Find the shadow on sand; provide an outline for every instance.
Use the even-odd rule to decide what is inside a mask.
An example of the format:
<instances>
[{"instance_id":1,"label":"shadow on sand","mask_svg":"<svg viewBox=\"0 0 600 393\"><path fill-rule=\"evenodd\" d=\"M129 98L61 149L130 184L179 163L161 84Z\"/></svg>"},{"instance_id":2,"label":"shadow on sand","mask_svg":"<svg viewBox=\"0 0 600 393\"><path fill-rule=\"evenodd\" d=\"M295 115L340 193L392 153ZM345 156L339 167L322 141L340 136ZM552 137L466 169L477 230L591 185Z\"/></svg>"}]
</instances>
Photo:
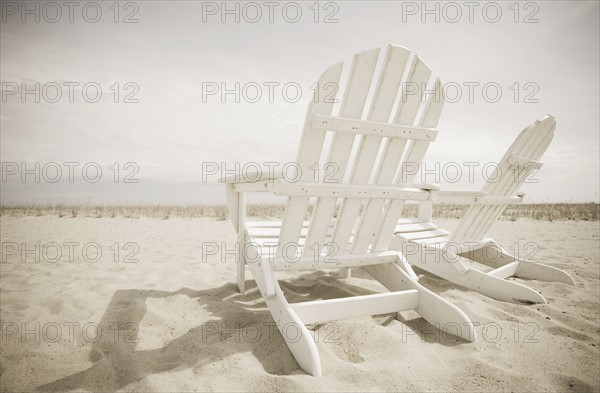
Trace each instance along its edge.
<instances>
[{"instance_id":1,"label":"shadow on sand","mask_svg":"<svg viewBox=\"0 0 600 393\"><path fill-rule=\"evenodd\" d=\"M152 374L190 368L196 373L206 366L238 353L251 352L261 364L267 373L277 375L304 374L290 353L281 335L274 325L273 320L253 281L248 281L245 286L249 289L245 295L239 294L234 283L206 290L194 290L186 288L171 292L156 290L120 290L115 293L99 325L101 331L114 333L115 325L120 329L117 341L114 334L104 334L92 346L89 359L96 364L87 369L38 387L37 391L54 391L77 390L113 392L123 388ZM147 311L147 299L183 295L195 300L211 314L211 319L172 340L162 348L147 350L136 350L138 330L131 327L138 327ZM374 292L339 280L333 275L318 271L280 284L289 302L306 301L368 294ZM241 338L240 327L253 326L249 335ZM233 339L235 343L223 344Z\"/></svg>"}]
</instances>

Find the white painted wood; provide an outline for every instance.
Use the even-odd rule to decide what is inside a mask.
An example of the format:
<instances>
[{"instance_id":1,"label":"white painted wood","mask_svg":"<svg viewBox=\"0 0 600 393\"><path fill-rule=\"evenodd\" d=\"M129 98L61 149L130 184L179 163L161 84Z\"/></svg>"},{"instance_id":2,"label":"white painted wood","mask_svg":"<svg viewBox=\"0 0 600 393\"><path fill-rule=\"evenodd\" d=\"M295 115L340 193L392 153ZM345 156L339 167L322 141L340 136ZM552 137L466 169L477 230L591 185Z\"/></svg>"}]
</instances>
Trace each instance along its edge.
<instances>
[{"instance_id":1,"label":"white painted wood","mask_svg":"<svg viewBox=\"0 0 600 393\"><path fill-rule=\"evenodd\" d=\"M492 205L496 206L511 205L518 204L522 202L522 198L518 196L486 196L479 199L472 204L477 205Z\"/></svg>"},{"instance_id":2,"label":"white painted wood","mask_svg":"<svg viewBox=\"0 0 600 393\"><path fill-rule=\"evenodd\" d=\"M441 236L446 236L450 234L450 232L440 228L435 229L424 231L413 232L407 233L403 233L402 236L405 239L409 241L432 238L438 238Z\"/></svg>"},{"instance_id":3,"label":"white painted wood","mask_svg":"<svg viewBox=\"0 0 600 393\"><path fill-rule=\"evenodd\" d=\"M401 96L401 101L394 118L396 123L407 124L413 124L418 110L421 95L407 96L407 87L415 84L419 86L428 81L431 73L430 68L415 55L400 92ZM372 244L376 250L385 249L385 240L378 244L378 239L382 230L394 230L392 225L388 228L382 228L382 221L391 202L382 200L370 200L367 205L363 214L363 223L361 236L354 248L358 253L367 248ZM404 138L396 138L390 140L385 149L381 164L376 175L375 183L379 185L387 185L394 184L394 177L397 171L408 140ZM398 202L398 206L403 206L403 202Z\"/></svg>"},{"instance_id":4,"label":"white painted wood","mask_svg":"<svg viewBox=\"0 0 600 393\"><path fill-rule=\"evenodd\" d=\"M357 54L354 56L339 115L346 118L360 119L363 111L377 62L380 49L378 48ZM349 162L351 151L356 135L344 133L335 133L333 139L327 162L337 166L336 178L339 182L343 181ZM308 244L323 243L323 232L321 228L333 219L335 208L335 197L319 197L315 206L315 212L307 242ZM346 224L346 220L341 220L337 225ZM338 244L346 244L343 240ZM334 242L338 240L334 238Z\"/></svg>"},{"instance_id":5,"label":"white painted wood","mask_svg":"<svg viewBox=\"0 0 600 393\"><path fill-rule=\"evenodd\" d=\"M493 184L486 184L483 189L491 195L513 195L521 185L525 178L526 174L522 174L517 182L514 175L516 173L510 169L512 165L508 161L511 156L522 156L527 157L534 161L540 160L539 159L548 146L552 138L555 125L554 119L548 118L538 121L524 131L511 147L500 162L500 166L503 176L500 181ZM489 228L504 211L504 207L500 206L496 207L491 206L483 209L484 213L480 215L476 221L477 222L465 236L468 238L482 237Z\"/></svg>"},{"instance_id":6,"label":"white painted wood","mask_svg":"<svg viewBox=\"0 0 600 393\"><path fill-rule=\"evenodd\" d=\"M275 297L264 299L267 305L276 325L288 347L301 368L309 374L319 378L322 374L321 363L315 342L310 332L288 303L277 281L274 279ZM249 263L249 268L263 297L266 297L266 286L259 266L255 263Z\"/></svg>"},{"instance_id":7,"label":"white painted wood","mask_svg":"<svg viewBox=\"0 0 600 393\"><path fill-rule=\"evenodd\" d=\"M232 223L234 228L237 233L238 227L238 215L239 211L238 204L238 195L234 190L234 186L231 184L225 184L226 194L226 198L229 217Z\"/></svg>"},{"instance_id":8,"label":"white painted wood","mask_svg":"<svg viewBox=\"0 0 600 393\"><path fill-rule=\"evenodd\" d=\"M514 195L510 196L504 196L486 195L482 192L438 192L433 195L432 200L433 202L438 203L467 204L472 206L481 205L508 205L517 204L522 202L522 197Z\"/></svg>"},{"instance_id":9,"label":"white painted wood","mask_svg":"<svg viewBox=\"0 0 600 393\"><path fill-rule=\"evenodd\" d=\"M563 283L571 285L577 285L571 275L564 271L555 267L543 264L524 261L520 261L516 273L515 271L515 276L520 278Z\"/></svg>"},{"instance_id":10,"label":"white painted wood","mask_svg":"<svg viewBox=\"0 0 600 393\"><path fill-rule=\"evenodd\" d=\"M415 311L431 324L437 328L449 334L457 335L467 341L475 342L477 338L473 323L467 315L456 306L421 285L397 264L387 264L383 265L369 266L362 269L379 281L390 291L398 291L416 289L419 291L419 303ZM456 328L457 325L461 327L458 331Z\"/></svg>"},{"instance_id":11,"label":"white painted wood","mask_svg":"<svg viewBox=\"0 0 600 393\"><path fill-rule=\"evenodd\" d=\"M260 238L272 238L279 239L280 227L254 227L248 228L248 232L253 239ZM306 237L308 230L308 226L303 226L300 234L300 238ZM334 227L333 224L326 228L328 234L332 236Z\"/></svg>"},{"instance_id":12,"label":"white painted wood","mask_svg":"<svg viewBox=\"0 0 600 393\"><path fill-rule=\"evenodd\" d=\"M295 183L273 182L271 188L272 192L276 195L283 196L293 196L300 195L315 196L327 198L367 198L372 199L376 198L409 200L422 201L430 199L430 192L416 188L404 187L389 187L370 185L329 184L315 183L307 183L301 182ZM325 224L330 225L331 219Z\"/></svg>"},{"instance_id":13,"label":"white painted wood","mask_svg":"<svg viewBox=\"0 0 600 393\"><path fill-rule=\"evenodd\" d=\"M433 128L427 128L408 125L400 125L384 122L361 120L334 116L316 115L313 119L312 123L313 127L325 130L355 134L361 134L378 137L393 137L398 138L421 139L430 141L434 141L437 135L437 130Z\"/></svg>"},{"instance_id":14,"label":"white painted wood","mask_svg":"<svg viewBox=\"0 0 600 393\"><path fill-rule=\"evenodd\" d=\"M336 198L345 191L350 191L342 189L341 185L335 184L339 191L329 185L324 187L313 184L309 184L305 187L300 186L298 189L296 185L287 189L289 193L300 195L306 192L312 196L318 196L319 198L314 208L312 215L311 225L309 226L306 241L307 247L304 248L304 255L310 255L314 252L323 253L322 248L325 242L325 239L328 234L328 230L333 220L332 213L335 209L336 202Z\"/></svg>"},{"instance_id":15,"label":"white painted wood","mask_svg":"<svg viewBox=\"0 0 600 393\"><path fill-rule=\"evenodd\" d=\"M310 167L318 162L322 150L325 137L325 130L315 129L310 124L314 115L319 114L330 114L332 110L337 94L332 96L332 89L339 85L339 81L343 63L339 63L326 70L320 78L308 110L306 118L297 158L297 162L302 171L300 178L301 181L312 181ZM307 210L309 198L301 196L289 198L286 206L286 210L284 215L280 243L283 245L297 241ZM279 248L278 252L280 256L283 250Z\"/></svg>"},{"instance_id":16,"label":"white painted wood","mask_svg":"<svg viewBox=\"0 0 600 393\"><path fill-rule=\"evenodd\" d=\"M238 234L238 245L241 236L240 235L240 194L234 191L234 188L232 184L226 184L226 197L229 216L235 229ZM245 265L243 259L243 255L241 247L238 247L237 260L237 283L240 293L245 294ZM243 228L241 233L244 233Z\"/></svg>"},{"instance_id":17,"label":"white painted wood","mask_svg":"<svg viewBox=\"0 0 600 393\"><path fill-rule=\"evenodd\" d=\"M515 261L515 262L510 263L500 267L488 272L487 274L495 277L502 278L507 278L513 276L514 276L517 271L519 262Z\"/></svg>"},{"instance_id":18,"label":"white painted wood","mask_svg":"<svg viewBox=\"0 0 600 393\"><path fill-rule=\"evenodd\" d=\"M424 222L414 217L407 217L405 218L401 218L397 221L397 225L401 225L419 223L420 223Z\"/></svg>"},{"instance_id":19,"label":"white painted wood","mask_svg":"<svg viewBox=\"0 0 600 393\"><path fill-rule=\"evenodd\" d=\"M264 192L269 191L269 185L273 182L266 180L260 180L262 181L250 182L232 183L233 191L243 193L246 192Z\"/></svg>"},{"instance_id":20,"label":"white painted wood","mask_svg":"<svg viewBox=\"0 0 600 393\"><path fill-rule=\"evenodd\" d=\"M273 299L275 296L275 285L276 279L271 270L269 260L261 260L259 263L260 270L260 274L262 274L265 283L264 287L264 291L263 295L266 300Z\"/></svg>"},{"instance_id":21,"label":"white painted wood","mask_svg":"<svg viewBox=\"0 0 600 393\"><path fill-rule=\"evenodd\" d=\"M432 220L433 208L433 202L434 201L430 200L428 201L424 201L419 203L419 205L417 217L419 220L426 221L430 221ZM435 196L435 193L433 193L432 198L436 197Z\"/></svg>"},{"instance_id":22,"label":"white painted wood","mask_svg":"<svg viewBox=\"0 0 600 393\"><path fill-rule=\"evenodd\" d=\"M410 53L404 48L389 47L386 58L368 116L368 120L381 122L389 120L395 99L399 92L402 78L404 74ZM355 168L352 178L352 184L362 184L368 182L375 165L378 151L383 140L376 136L366 136L362 142L357 159L358 164ZM371 240L374 236L377 215L372 216L364 214L359 219L360 224L357 230L356 241L353 247L353 252L363 252L367 250ZM358 215L360 204L348 201L344 214ZM389 135L391 141L399 138L406 140L410 135L404 134ZM367 200L364 206L366 211L371 200Z\"/></svg>"},{"instance_id":23,"label":"white painted wood","mask_svg":"<svg viewBox=\"0 0 600 393\"><path fill-rule=\"evenodd\" d=\"M261 256L268 257L272 262L276 257L275 251L280 241L276 238L256 238L251 240L254 246L260 248ZM303 250L305 245L306 238L301 237L296 244L290 245L290 250L287 250L290 254L295 246L296 246ZM326 246L332 244L332 239L326 237L324 241ZM323 256L334 253L333 250L329 250L325 249L325 252L320 253ZM352 240L350 238L350 243ZM336 253L337 256L337 250Z\"/></svg>"},{"instance_id":24,"label":"white painted wood","mask_svg":"<svg viewBox=\"0 0 600 393\"><path fill-rule=\"evenodd\" d=\"M466 204L470 204L475 203L481 198L487 194L485 192L477 191L437 191L433 197L433 201L437 203L445 203Z\"/></svg>"},{"instance_id":25,"label":"white painted wood","mask_svg":"<svg viewBox=\"0 0 600 393\"><path fill-rule=\"evenodd\" d=\"M399 258L396 262L413 280L418 281L418 277L408 262L403 256L400 252L398 256Z\"/></svg>"},{"instance_id":26,"label":"white painted wood","mask_svg":"<svg viewBox=\"0 0 600 393\"><path fill-rule=\"evenodd\" d=\"M442 247L446 246L449 242L449 235L440 235L442 236L428 238L416 239L412 240L411 243L415 243L420 246L421 245L434 245L437 247Z\"/></svg>"},{"instance_id":27,"label":"white painted wood","mask_svg":"<svg viewBox=\"0 0 600 393\"><path fill-rule=\"evenodd\" d=\"M513 276L526 279L534 279L544 281L552 281L575 285L573 278L567 273L557 268L519 258L506 251L492 239L484 239L475 247L470 243L461 254L461 255L480 263L493 266L500 265L497 269L500 273L494 275L499 276L503 273L505 277ZM485 248L490 248L493 250L485 250ZM506 266L513 266L513 268L505 267Z\"/></svg>"},{"instance_id":28,"label":"white painted wood","mask_svg":"<svg viewBox=\"0 0 600 393\"><path fill-rule=\"evenodd\" d=\"M405 202L397 200L390 202L382 222L378 236L375 242L375 249L382 249L386 248L391 240L393 229L400 216ZM418 122L419 126L428 127L437 127L441 113L444 104L443 93L440 81L436 79L434 86L436 93L428 97L421 119ZM423 160L425 152L429 145L429 142L424 140L414 140L408 148L403 164L411 164L418 168ZM401 107L396 120L403 123L408 122L413 122L416 116L422 94L419 94L419 102L414 99L417 95L409 96L413 100L409 100ZM412 184L417 173L411 172L406 174L401 166L399 175L395 182L398 186L404 186Z\"/></svg>"},{"instance_id":29,"label":"white painted wood","mask_svg":"<svg viewBox=\"0 0 600 393\"><path fill-rule=\"evenodd\" d=\"M406 159L421 159L429 142L434 139L442 103L427 101L421 119L415 118L420 107L421 94L407 97L394 116L394 123L388 123L397 94L405 92L400 86L405 73L407 82L420 84L429 80L430 70L417 56L407 72L406 66L410 52L404 48L389 46L367 115L367 120L361 120L374 77L379 49L364 52L354 57L338 118L331 115L334 102L322 100L330 93L327 84L339 82L342 66L338 64L328 69L320 78L318 91L309 107L297 159L302 172L298 183L288 183L280 180L259 178L255 181L230 183L226 185L230 215L237 230L240 247L250 241L259 260L245 260L286 343L302 369L313 375L321 376L321 366L315 343L304 323L316 323L343 318L413 309L431 323L444 329L449 323L458 323L464 329L450 332L470 341L475 341L475 333L468 317L454 306L420 285L414 272L405 258L397 252L388 250L389 241L381 250L370 246L381 240L382 230L388 230L390 240L398 219L387 229L382 228L382 218L391 215L386 201L403 200L430 201L437 190L411 187L412 180L394 181L406 146ZM277 280L276 271L361 267L392 292L351 298L321 300L305 304L288 304ZM245 192L268 192L289 196L282 222L245 222ZM340 166L337 175L340 182L348 170L349 181L338 184L315 183L310 168L326 152L329 161ZM448 233L425 222L405 220L397 224L419 230L405 233L447 240ZM323 151L325 135L330 129L334 134L330 152ZM309 221L306 216L309 198L318 198ZM294 324L301 337L286 335L285 325ZM340 247L332 254L323 244L332 241ZM355 157L350 153L355 140L360 141ZM362 201L368 201L365 212L360 216ZM337 220L333 216L340 205L335 202L342 202ZM243 269L237 273L243 285ZM286 254L292 244L291 255Z\"/></svg>"},{"instance_id":30,"label":"white painted wood","mask_svg":"<svg viewBox=\"0 0 600 393\"><path fill-rule=\"evenodd\" d=\"M454 266L459 263L472 267L468 259L454 256L449 253L443 252L441 247L419 244L419 247L409 246L398 236L393 239L390 247L399 251L404 250L403 254L410 264L447 280L495 299L513 303L547 303L546 299L536 291L519 283L492 276L475 268L471 268L462 275Z\"/></svg>"},{"instance_id":31,"label":"white painted wood","mask_svg":"<svg viewBox=\"0 0 600 393\"><path fill-rule=\"evenodd\" d=\"M249 229L254 228L280 228L282 225L282 221L275 221L277 220L272 221L268 220L270 221L247 221L245 226ZM302 228L304 228L308 227L309 222L305 220L302 224Z\"/></svg>"},{"instance_id":32,"label":"white painted wood","mask_svg":"<svg viewBox=\"0 0 600 393\"><path fill-rule=\"evenodd\" d=\"M520 155L529 157L534 161L539 160L552 140L555 127L555 120L548 116L532 126L530 131L525 133L529 135L529 142L524 144L519 150L515 149L516 155ZM489 184L484 185L484 190L488 191L490 195L511 195L515 194L534 167L528 166L526 171L523 172L520 165L516 171L510 167L514 166L506 161L510 158L510 154L506 154L501 161L501 166L509 168L502 173L511 171L515 176L507 176L501 180L498 184L493 187L494 191L485 189ZM505 209L505 206L488 207L488 213L484 218L479 220L479 225L474 226L474 230L468 236L472 238L483 237L490 227L495 222ZM514 180L516 176L519 180Z\"/></svg>"},{"instance_id":33,"label":"white painted wood","mask_svg":"<svg viewBox=\"0 0 600 393\"><path fill-rule=\"evenodd\" d=\"M423 216L418 220L401 220L396 226L396 235L392 248L403 251L404 255L412 265L496 299L511 302L534 303L546 302L539 293L523 285L503 280L514 275L521 278L562 282L573 285L574 281L568 273L556 268L519 259L506 252L492 240L483 238L490 225L497 220L505 207L510 204L519 203L524 195L517 191L523 182L524 176L515 177L511 166L516 170L526 167L525 171L542 166L539 160L551 141L555 126L553 118L548 116L523 131L508 150L501 161L497 170L500 177L494 182L487 183L481 192L484 196L465 193L446 193L442 191L434 193L433 200L446 202L464 198L473 198L470 208L458 227L460 233L449 236L447 232L436 228L423 230ZM469 264L469 260L498 267L487 273L480 271L473 264ZM486 246L494 248L494 260L489 260L485 251ZM459 256L452 253L450 249L460 252ZM460 266L467 266L468 270L464 270Z\"/></svg>"},{"instance_id":34,"label":"white painted wood","mask_svg":"<svg viewBox=\"0 0 600 393\"><path fill-rule=\"evenodd\" d=\"M419 291L415 289L405 290L406 291L382 293L360 296L315 301L291 304L291 307L305 324L321 323L338 320L391 313L416 309L418 307L419 295Z\"/></svg>"},{"instance_id":35,"label":"white painted wood","mask_svg":"<svg viewBox=\"0 0 600 393\"><path fill-rule=\"evenodd\" d=\"M247 241L246 236L245 220L246 210L245 193L237 193L238 200L237 203L238 212L237 217L238 249L237 266L238 286L240 293L245 294L245 271L246 263L243 250Z\"/></svg>"},{"instance_id":36,"label":"white painted wood","mask_svg":"<svg viewBox=\"0 0 600 393\"><path fill-rule=\"evenodd\" d=\"M271 172L269 168L265 167L259 171L249 171L245 173L241 174L228 175L222 182L225 183L237 183L252 182L266 180L274 180L279 179L283 177L282 171L275 171Z\"/></svg>"},{"instance_id":37,"label":"white painted wood","mask_svg":"<svg viewBox=\"0 0 600 393\"><path fill-rule=\"evenodd\" d=\"M391 252L357 254L346 254L340 255L332 252L328 255L306 255L297 258L291 257L279 257L273 258L267 257L263 259L270 262L272 271L291 271L329 269L344 267L357 267L377 264L392 263L396 261L398 252Z\"/></svg>"},{"instance_id":38,"label":"white painted wood","mask_svg":"<svg viewBox=\"0 0 600 393\"><path fill-rule=\"evenodd\" d=\"M341 279L345 279L350 278L351 274L351 269L349 268L344 267L339 269L338 277Z\"/></svg>"},{"instance_id":39,"label":"white painted wood","mask_svg":"<svg viewBox=\"0 0 600 393\"><path fill-rule=\"evenodd\" d=\"M546 116L525 129L517 138L505 154L491 178L496 180L487 182L482 191L491 196L513 196L522 184L527 173L523 173L515 178L515 172L511 169L516 167L510 160L516 160L518 164L528 160L534 163L529 166L530 170L539 165L538 161L544 153L552 139L556 121L550 116ZM453 235L452 241L462 242L483 237L492 225L504 211L505 206L490 205L486 206L472 206L466 213ZM522 165L516 165L517 168L522 168Z\"/></svg>"},{"instance_id":40,"label":"white painted wood","mask_svg":"<svg viewBox=\"0 0 600 393\"><path fill-rule=\"evenodd\" d=\"M396 225L395 233L411 233L430 230L439 228L431 222L427 221L425 222L400 223Z\"/></svg>"}]
</instances>

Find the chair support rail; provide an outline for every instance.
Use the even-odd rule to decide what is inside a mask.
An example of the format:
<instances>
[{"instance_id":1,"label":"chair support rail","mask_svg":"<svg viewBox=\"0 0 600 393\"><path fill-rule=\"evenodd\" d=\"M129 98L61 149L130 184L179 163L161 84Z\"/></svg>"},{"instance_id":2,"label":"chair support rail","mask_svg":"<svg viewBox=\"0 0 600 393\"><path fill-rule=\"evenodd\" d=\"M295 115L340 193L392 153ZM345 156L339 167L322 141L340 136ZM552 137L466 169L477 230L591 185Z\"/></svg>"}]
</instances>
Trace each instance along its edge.
<instances>
[{"instance_id":1,"label":"chair support rail","mask_svg":"<svg viewBox=\"0 0 600 393\"><path fill-rule=\"evenodd\" d=\"M329 131L343 132L355 134L370 135L382 137L396 137L434 141L437 135L437 129L426 127L420 127L409 125L393 124L385 122L370 121L351 118L317 114L313 116L312 123L312 127Z\"/></svg>"}]
</instances>

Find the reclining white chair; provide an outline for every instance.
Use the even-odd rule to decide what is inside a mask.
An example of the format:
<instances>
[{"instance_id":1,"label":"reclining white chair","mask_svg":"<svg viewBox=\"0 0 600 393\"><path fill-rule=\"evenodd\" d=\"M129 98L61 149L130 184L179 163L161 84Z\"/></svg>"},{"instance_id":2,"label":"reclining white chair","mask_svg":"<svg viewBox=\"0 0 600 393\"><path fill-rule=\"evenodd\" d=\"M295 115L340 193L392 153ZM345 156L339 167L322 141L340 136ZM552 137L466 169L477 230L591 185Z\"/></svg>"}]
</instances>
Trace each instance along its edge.
<instances>
[{"instance_id":1,"label":"reclining white chair","mask_svg":"<svg viewBox=\"0 0 600 393\"><path fill-rule=\"evenodd\" d=\"M517 282L504 280L508 277L514 276L519 278L561 282L574 285L573 277L558 268L523 259L508 252L491 239L484 236L509 205L520 203L524 195L517 191L533 172L541 167L540 159L552 140L556 124L554 118L548 115L523 130L505 154L481 192L444 192L433 186L428 188L434 195L431 201L420 202L418 218L414 219L404 219L397 222L395 239L392 247L403 252L409 263L443 278L496 299L516 303L547 303L546 299L538 292ZM455 231L451 233L438 227L430 221L434 202L471 204Z\"/></svg>"},{"instance_id":2,"label":"reclining white chair","mask_svg":"<svg viewBox=\"0 0 600 393\"><path fill-rule=\"evenodd\" d=\"M394 233L394 225L378 228L376 224L383 206L389 204L389 218L395 224L400 216L403 202L408 199L420 201L431 199L432 192L408 187L412 181L412 176L404 184L394 184L394 177L403 167L403 161L420 162L430 142L434 140L443 102L439 80L430 82L430 71L425 63L402 47L388 46L378 77L374 74L379 58L380 48L355 55L348 76L338 116L333 114L332 86L339 86L343 63L335 64L324 72L309 106L297 160L300 169L298 182L281 179L268 179L268 172L250 182L234 176L226 180L229 214L238 233L239 250L238 285L242 294L245 289L245 265L249 267L260 291L290 350L302 369L315 376L321 375L321 366L315 342L305 325L349 318L414 310L433 325L470 341L475 341L475 332L469 318L455 306L420 285L414 272L399 252L388 249ZM363 296L289 304L280 288L275 271L336 269L360 267L390 291ZM282 222L245 222L245 192L266 192L288 197ZM337 181L333 184L322 178L314 180L314 165L324 153L329 167L335 165ZM437 88L438 96L431 95L423 105L422 94L406 94L405 87L429 82ZM288 324L296 324L301 333L300 339L287 337L283 330ZM312 199L315 205L309 220L305 220ZM325 142L327 131L334 135L330 146ZM374 88L370 105L366 105L372 83ZM360 147L352 154L353 144L358 137ZM370 207L360 219L363 202ZM394 113L395 100L400 93L401 97ZM366 120L360 120L366 108Z\"/></svg>"}]
</instances>

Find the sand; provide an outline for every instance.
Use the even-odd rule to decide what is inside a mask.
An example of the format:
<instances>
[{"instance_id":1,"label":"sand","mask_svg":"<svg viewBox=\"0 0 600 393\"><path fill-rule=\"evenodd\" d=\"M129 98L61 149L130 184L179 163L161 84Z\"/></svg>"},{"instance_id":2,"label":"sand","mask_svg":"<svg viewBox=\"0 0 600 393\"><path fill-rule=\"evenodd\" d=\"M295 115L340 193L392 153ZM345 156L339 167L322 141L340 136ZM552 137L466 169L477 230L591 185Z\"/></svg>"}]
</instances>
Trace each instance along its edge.
<instances>
[{"instance_id":1,"label":"sand","mask_svg":"<svg viewBox=\"0 0 600 393\"><path fill-rule=\"evenodd\" d=\"M220 253L203 260L202 251L204 245L233 248L235 233L230 222L207 219L103 218L1 217L3 251L1 268L1 391L29 391L327 391L599 391L599 335L599 222L551 222L527 220L498 222L491 235L507 248L512 246L545 263L564 269L574 276L577 286L528 280L527 284L542 293L550 304L526 306L499 302L425 274L419 281L463 309L477 325L478 343L467 343L441 333L411 312L401 314L398 321L392 314L336 322L315 328L324 376L318 379L305 374L297 365L278 332L272 328L270 316L249 275L247 285L251 290L244 296L237 293L234 281L236 264L230 259L222 263ZM368 293L379 288L366 274L355 270L352 279L339 281L335 272L321 271L290 276L282 285L290 301ZM22 249L35 250L35 242L40 242L40 253L33 251L21 262ZM440 225L452 230L457 221L439 221Z\"/></svg>"}]
</instances>

